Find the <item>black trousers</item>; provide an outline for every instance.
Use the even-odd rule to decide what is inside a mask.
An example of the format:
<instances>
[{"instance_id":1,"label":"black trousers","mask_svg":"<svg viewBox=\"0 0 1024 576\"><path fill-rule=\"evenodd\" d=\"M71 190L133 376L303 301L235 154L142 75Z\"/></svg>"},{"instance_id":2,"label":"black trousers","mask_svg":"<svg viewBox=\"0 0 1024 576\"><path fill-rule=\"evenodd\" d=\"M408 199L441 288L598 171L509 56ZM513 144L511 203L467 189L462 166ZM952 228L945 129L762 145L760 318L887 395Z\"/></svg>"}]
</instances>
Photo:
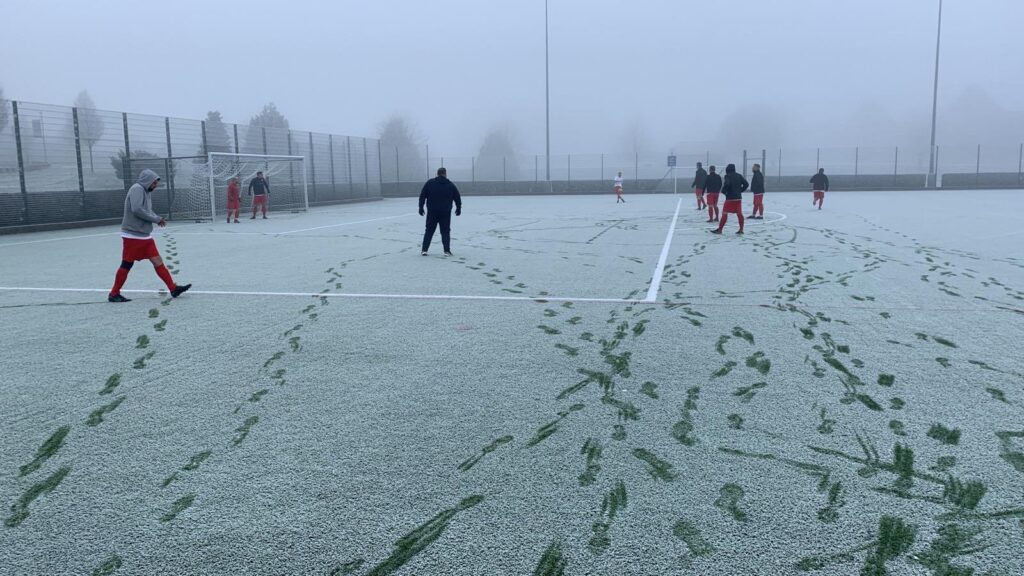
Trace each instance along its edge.
<instances>
[{"instance_id":1,"label":"black trousers","mask_svg":"<svg viewBox=\"0 0 1024 576\"><path fill-rule=\"evenodd\" d=\"M443 211L428 210L426 217L426 226L422 246L422 251L428 251L432 238L437 227L440 226L440 230L443 246L445 252L450 252L450 234L451 210Z\"/></svg>"}]
</instances>

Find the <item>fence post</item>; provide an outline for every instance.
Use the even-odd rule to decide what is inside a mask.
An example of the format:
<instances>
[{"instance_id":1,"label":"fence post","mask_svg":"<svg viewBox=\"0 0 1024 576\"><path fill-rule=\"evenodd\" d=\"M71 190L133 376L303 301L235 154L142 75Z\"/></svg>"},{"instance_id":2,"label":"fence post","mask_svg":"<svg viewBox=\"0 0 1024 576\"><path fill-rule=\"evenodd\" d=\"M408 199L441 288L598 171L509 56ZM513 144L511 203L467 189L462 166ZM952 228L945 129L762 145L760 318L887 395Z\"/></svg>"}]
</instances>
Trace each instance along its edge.
<instances>
[{"instance_id":1,"label":"fence post","mask_svg":"<svg viewBox=\"0 0 1024 576\"><path fill-rule=\"evenodd\" d=\"M746 174L747 172L747 151L748 150L744 149L742 155L742 170L741 174Z\"/></svg>"},{"instance_id":2,"label":"fence post","mask_svg":"<svg viewBox=\"0 0 1024 576\"><path fill-rule=\"evenodd\" d=\"M538 169L539 165L539 155L535 155L535 184L539 182L539 173Z\"/></svg>"},{"instance_id":3,"label":"fence post","mask_svg":"<svg viewBox=\"0 0 1024 576\"><path fill-rule=\"evenodd\" d=\"M123 132L125 147L125 164L123 173L125 177L123 181L125 191L127 192L133 180L131 177L131 161L130 142L128 124L127 113L122 112Z\"/></svg>"},{"instance_id":4,"label":"fence post","mask_svg":"<svg viewBox=\"0 0 1024 576\"><path fill-rule=\"evenodd\" d=\"M266 155L268 154L267 140L266 135L266 131L265 127L261 127L263 154Z\"/></svg>"},{"instance_id":5,"label":"fence post","mask_svg":"<svg viewBox=\"0 0 1024 576\"><path fill-rule=\"evenodd\" d=\"M314 201L314 203L317 199L317 184L315 166L315 159L313 137L312 131L308 133L309 154L310 160L309 173L311 177Z\"/></svg>"},{"instance_id":6,"label":"fence post","mask_svg":"<svg viewBox=\"0 0 1024 576\"><path fill-rule=\"evenodd\" d=\"M431 175L430 166L430 161L429 144L427 144L426 146L425 144L426 150L426 161L427 179L430 179Z\"/></svg>"},{"instance_id":7,"label":"fence post","mask_svg":"<svg viewBox=\"0 0 1024 576\"><path fill-rule=\"evenodd\" d=\"M816 172L821 169L820 164L820 147L816 149L816 167L815 172Z\"/></svg>"},{"instance_id":8,"label":"fence post","mask_svg":"<svg viewBox=\"0 0 1024 576\"><path fill-rule=\"evenodd\" d=\"M782 149L781 146L779 150L778 161L778 184L781 185L782 179Z\"/></svg>"},{"instance_id":9,"label":"fence post","mask_svg":"<svg viewBox=\"0 0 1024 576\"><path fill-rule=\"evenodd\" d=\"M503 155L503 183L507 183L507 162L506 164L507 157Z\"/></svg>"},{"instance_id":10,"label":"fence post","mask_svg":"<svg viewBox=\"0 0 1024 576\"><path fill-rule=\"evenodd\" d=\"M604 179L604 153L602 153L601 156L601 170L600 179L603 183Z\"/></svg>"},{"instance_id":11,"label":"fence post","mask_svg":"<svg viewBox=\"0 0 1024 576\"><path fill-rule=\"evenodd\" d=\"M859 174L859 146L855 148L855 153L854 176L854 188L858 187L857 186L857 182Z\"/></svg>"},{"instance_id":12,"label":"fence post","mask_svg":"<svg viewBox=\"0 0 1024 576\"><path fill-rule=\"evenodd\" d=\"M395 180L396 184L396 191L398 188L398 183L400 183L400 168L399 149L397 145L395 147L395 154L396 176Z\"/></svg>"},{"instance_id":13,"label":"fence post","mask_svg":"<svg viewBox=\"0 0 1024 576\"><path fill-rule=\"evenodd\" d=\"M239 141L238 136L238 125L233 123L233 130L234 150L235 154L240 153Z\"/></svg>"},{"instance_id":14,"label":"fence post","mask_svg":"<svg viewBox=\"0 0 1024 576\"><path fill-rule=\"evenodd\" d=\"M471 182L475 184L475 156L471 158Z\"/></svg>"},{"instance_id":15,"label":"fence post","mask_svg":"<svg viewBox=\"0 0 1024 576\"><path fill-rule=\"evenodd\" d=\"M170 168L172 153L172 149L169 117L165 117L165 130L166 148L168 161L165 164L166 175L168 179L168 218L173 220L173 202L176 190L173 171ZM209 166L208 169L213 171L213 166ZM209 162L209 156L207 156L207 162Z\"/></svg>"},{"instance_id":16,"label":"fence post","mask_svg":"<svg viewBox=\"0 0 1024 576\"><path fill-rule=\"evenodd\" d=\"M17 101L11 101L15 133L16 149L18 164L20 191L22 195L23 204L22 211L22 221L27 223L29 212L29 203L26 182L24 160L24 156L22 144L19 113Z\"/></svg>"},{"instance_id":17,"label":"fence post","mask_svg":"<svg viewBox=\"0 0 1024 576\"><path fill-rule=\"evenodd\" d=\"M329 147L330 169L332 191L332 195L336 201L337 198L335 168L334 153L333 134L329 134Z\"/></svg>"},{"instance_id":18,"label":"fence post","mask_svg":"<svg viewBox=\"0 0 1024 576\"><path fill-rule=\"evenodd\" d=\"M639 183L638 160L638 153L639 152L635 151L635 163L634 167L635 183L635 187L639 192Z\"/></svg>"},{"instance_id":19,"label":"fence post","mask_svg":"<svg viewBox=\"0 0 1024 576\"><path fill-rule=\"evenodd\" d=\"M567 180L570 185L572 181L571 173L571 153L567 155Z\"/></svg>"},{"instance_id":20,"label":"fence post","mask_svg":"<svg viewBox=\"0 0 1024 576\"><path fill-rule=\"evenodd\" d=\"M365 137L363 137L364 166L364 177L366 198L369 196L369 188L368 165L368 151Z\"/></svg>"},{"instance_id":21,"label":"fence post","mask_svg":"<svg viewBox=\"0 0 1024 576\"><path fill-rule=\"evenodd\" d=\"M761 165L762 175L766 169L766 150L762 148L761 161Z\"/></svg>"},{"instance_id":22,"label":"fence post","mask_svg":"<svg viewBox=\"0 0 1024 576\"><path fill-rule=\"evenodd\" d=\"M204 121L201 121L201 130L203 156L208 155L209 151L208 146L207 132L205 119Z\"/></svg>"},{"instance_id":23,"label":"fence post","mask_svg":"<svg viewBox=\"0 0 1024 576\"><path fill-rule=\"evenodd\" d=\"M351 147L351 137L346 136L346 149L347 165L347 169L349 188L349 197L354 199L354 188L352 176Z\"/></svg>"},{"instance_id":24,"label":"fence post","mask_svg":"<svg viewBox=\"0 0 1024 576\"><path fill-rule=\"evenodd\" d=\"M981 145L978 143L977 148L976 164L975 183L975 187L979 186L978 185L980 172L980 169Z\"/></svg>"},{"instance_id":25,"label":"fence post","mask_svg":"<svg viewBox=\"0 0 1024 576\"><path fill-rule=\"evenodd\" d=\"M78 177L79 192L81 197L80 206L83 210L83 217L86 203L82 157L81 152L80 132L78 112L77 107L72 107L72 114L75 143L75 148Z\"/></svg>"},{"instance_id":26,"label":"fence post","mask_svg":"<svg viewBox=\"0 0 1024 576\"><path fill-rule=\"evenodd\" d=\"M1024 143L1021 143L1019 149L1018 172L1018 185L1022 184L1022 168L1024 168Z\"/></svg>"},{"instance_id":27,"label":"fence post","mask_svg":"<svg viewBox=\"0 0 1024 576\"><path fill-rule=\"evenodd\" d=\"M935 171L934 176L935 180L933 184L934 188L939 188L939 157L940 147L936 144L935 151Z\"/></svg>"},{"instance_id":28,"label":"fence post","mask_svg":"<svg viewBox=\"0 0 1024 576\"><path fill-rule=\"evenodd\" d=\"M378 138L377 142L378 150L378 187L380 196L383 196L383 170L382 147L382 143Z\"/></svg>"},{"instance_id":29,"label":"fence post","mask_svg":"<svg viewBox=\"0 0 1024 576\"><path fill-rule=\"evenodd\" d=\"M898 146L895 147L894 166L894 183L895 185L895 180L898 176L898 161L899 155Z\"/></svg>"}]
</instances>

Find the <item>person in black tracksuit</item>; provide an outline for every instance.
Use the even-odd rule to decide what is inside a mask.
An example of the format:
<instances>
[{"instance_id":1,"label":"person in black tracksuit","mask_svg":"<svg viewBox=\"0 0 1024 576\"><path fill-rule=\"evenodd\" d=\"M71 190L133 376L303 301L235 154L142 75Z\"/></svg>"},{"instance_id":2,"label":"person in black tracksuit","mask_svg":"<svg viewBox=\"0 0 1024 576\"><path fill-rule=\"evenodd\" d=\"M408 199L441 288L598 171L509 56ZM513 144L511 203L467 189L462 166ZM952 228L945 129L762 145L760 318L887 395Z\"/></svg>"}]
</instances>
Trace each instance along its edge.
<instances>
[{"instance_id":1,"label":"person in black tracksuit","mask_svg":"<svg viewBox=\"0 0 1024 576\"><path fill-rule=\"evenodd\" d=\"M446 176L446 169L442 167L437 170L437 177L427 181L423 187L419 199L419 215L424 216L424 205L427 205L426 218L426 227L423 239L421 255L426 256L436 228L440 226L442 240L445 256L451 256L450 243L450 234L451 212L453 201L456 207L455 216L461 215L462 202L460 194L457 188Z\"/></svg>"},{"instance_id":2,"label":"person in black tracksuit","mask_svg":"<svg viewBox=\"0 0 1024 576\"><path fill-rule=\"evenodd\" d=\"M742 213L742 193L748 189L749 185L743 175L736 172L735 165L730 163L725 170L725 175L722 186L722 191L725 195L726 199L723 206L718 228L711 231L712 233L721 234L727 221L728 214L732 213L736 215L739 223L739 229L737 234L744 234L744 217Z\"/></svg>"},{"instance_id":3,"label":"person in black tracksuit","mask_svg":"<svg viewBox=\"0 0 1024 576\"><path fill-rule=\"evenodd\" d=\"M752 178L750 184L750 189L753 195L753 212L750 218L755 219L763 219L764 208L763 207L763 196L765 191L764 176L761 170L760 164L755 163L752 168L753 172Z\"/></svg>"},{"instance_id":4,"label":"person in black tracksuit","mask_svg":"<svg viewBox=\"0 0 1024 576\"><path fill-rule=\"evenodd\" d=\"M824 168L820 168L817 174L811 177L810 182L812 185L813 197L812 206L816 204L819 210L822 208L825 192L829 190L829 180L825 173Z\"/></svg>"},{"instance_id":5,"label":"person in black tracksuit","mask_svg":"<svg viewBox=\"0 0 1024 576\"><path fill-rule=\"evenodd\" d=\"M705 181L706 203L709 215L707 222L713 222L719 219L719 215L718 199L723 184L721 176L717 174L715 166L710 166L708 174Z\"/></svg>"},{"instance_id":6,"label":"person in black tracksuit","mask_svg":"<svg viewBox=\"0 0 1024 576\"><path fill-rule=\"evenodd\" d=\"M707 177L707 173L703 168L701 162L697 162L696 167L695 177L691 185L695 192L697 200L697 210L705 209L706 205L704 198L705 188L705 184Z\"/></svg>"}]
</instances>

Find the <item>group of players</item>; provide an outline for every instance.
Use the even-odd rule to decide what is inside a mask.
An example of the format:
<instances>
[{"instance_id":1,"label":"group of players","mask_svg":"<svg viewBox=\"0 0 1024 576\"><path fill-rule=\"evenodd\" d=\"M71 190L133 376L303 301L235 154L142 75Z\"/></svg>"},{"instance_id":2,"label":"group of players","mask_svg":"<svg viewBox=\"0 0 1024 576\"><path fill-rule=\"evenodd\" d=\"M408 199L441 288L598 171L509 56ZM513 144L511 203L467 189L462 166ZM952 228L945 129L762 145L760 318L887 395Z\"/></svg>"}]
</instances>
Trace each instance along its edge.
<instances>
[{"instance_id":1,"label":"group of players","mask_svg":"<svg viewBox=\"0 0 1024 576\"><path fill-rule=\"evenodd\" d=\"M712 164L706 172L701 162L697 162L695 177L690 187L696 192L697 210L708 210L708 223L718 221L718 228L710 230L713 234L721 234L727 222L728 214L735 214L739 224L738 234L744 234L744 218L742 208L742 193L749 189L753 195L753 209L749 219L763 219L764 209L763 198L765 191L764 177L760 164L755 163L752 167L753 173L750 183L742 174L737 173L735 165L731 163L726 166L724 178L716 172L716 167ZM809 181L812 185L813 197L812 205L822 208L825 193L829 188L829 181L822 167ZM619 172L614 181L613 188L617 198L616 203L626 201L622 198L623 184L622 172ZM725 194L725 200L720 213L718 203L720 194Z\"/></svg>"},{"instance_id":2,"label":"group of players","mask_svg":"<svg viewBox=\"0 0 1024 576\"><path fill-rule=\"evenodd\" d=\"M270 193L269 183L264 176L262 171L258 171L255 177L251 179L248 188L248 195L252 197L252 215L250 219L256 219L258 209L262 208L262 219L267 219L267 211L268 197ZM239 223L239 213L241 204L240 189L240 181L236 176L228 181L226 206L227 212L227 222L232 223L232 214L234 223Z\"/></svg>"}]
</instances>

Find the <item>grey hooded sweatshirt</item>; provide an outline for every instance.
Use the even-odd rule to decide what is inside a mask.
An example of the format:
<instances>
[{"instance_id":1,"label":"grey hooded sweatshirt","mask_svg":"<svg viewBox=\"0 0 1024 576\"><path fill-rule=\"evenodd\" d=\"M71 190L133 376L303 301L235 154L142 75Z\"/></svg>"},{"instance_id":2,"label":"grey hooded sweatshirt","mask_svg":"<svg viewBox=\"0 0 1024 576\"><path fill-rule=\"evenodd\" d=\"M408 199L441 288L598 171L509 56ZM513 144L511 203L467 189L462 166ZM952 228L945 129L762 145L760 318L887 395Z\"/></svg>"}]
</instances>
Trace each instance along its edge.
<instances>
[{"instance_id":1,"label":"grey hooded sweatshirt","mask_svg":"<svg viewBox=\"0 0 1024 576\"><path fill-rule=\"evenodd\" d=\"M154 223L159 223L163 219L152 210L152 202L149 187L160 178L154 171L146 169L141 172L136 184L132 185L127 194L124 205L123 219L121 229L125 235L145 238L151 235Z\"/></svg>"}]
</instances>

